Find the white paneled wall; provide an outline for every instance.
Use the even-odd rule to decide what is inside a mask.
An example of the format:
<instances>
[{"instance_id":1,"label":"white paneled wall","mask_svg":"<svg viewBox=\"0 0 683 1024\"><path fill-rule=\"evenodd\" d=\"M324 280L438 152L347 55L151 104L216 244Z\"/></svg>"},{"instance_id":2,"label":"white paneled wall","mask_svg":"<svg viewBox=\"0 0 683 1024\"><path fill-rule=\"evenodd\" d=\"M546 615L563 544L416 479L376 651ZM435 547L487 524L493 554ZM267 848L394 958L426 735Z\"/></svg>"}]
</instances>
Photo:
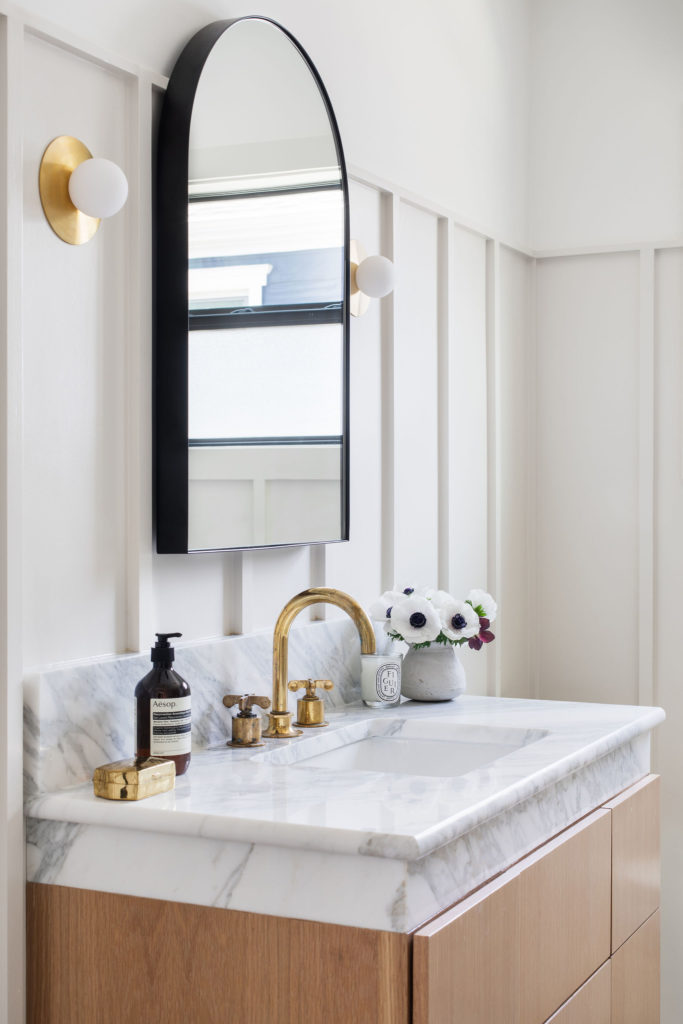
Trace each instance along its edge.
<instances>
[{"instance_id":1,"label":"white paneled wall","mask_svg":"<svg viewBox=\"0 0 683 1024\"><path fill-rule=\"evenodd\" d=\"M180 628L188 639L271 627L285 599L310 584L340 586L366 603L399 576L452 588L490 585L502 605L499 642L485 654L464 653L471 691L601 701L661 703L670 715L656 742L664 783L663 1024L680 1021L683 890L677 878L683 852L680 665L683 493L683 249L620 245L628 239L681 238L681 78L679 0L457 3L443 34L422 21L423 45L410 51L422 70L438 69L431 120L415 77L396 75L394 52L407 54L413 29L378 4L340 8L322 25L310 0L269 0L265 10L303 37L330 88L349 156L454 200L463 217L355 168L351 184L352 235L397 261L397 290L351 325L351 540L327 547L163 557L153 551L151 493L151 200L152 113L165 79L25 18L22 6L56 17L48 0L9 6L0 1L1 91L4 202L0 220L7 267L2 282L3 371L2 560L5 566L0 653L9 684L0 711L7 770L0 773L0 820L7 821L7 845L0 845L0 1020L20 1021L22 993L21 676L31 666L148 646L153 630ZM120 161L132 183L129 205L86 246L69 249L55 238L41 215L36 186L38 161L47 141L61 133L79 134L95 153ZM100 39L130 40L129 52L167 69L184 39L204 21L233 14L218 1L167 4L160 24L158 4L127 0L108 6L72 0L58 16ZM524 234L529 42L525 11L531 11L535 88L531 97L532 230L548 257L536 259L501 243ZM380 132L364 96L393 96ZM601 243L601 251L560 252L549 247ZM446 123L445 103L454 120L450 132L433 133L433 122ZM348 76L351 43L363 74ZM470 228L488 219L488 233ZM377 38L388 56L377 60Z\"/></svg>"},{"instance_id":2,"label":"white paneled wall","mask_svg":"<svg viewBox=\"0 0 683 1024\"><path fill-rule=\"evenodd\" d=\"M489 462L487 400L487 326L490 320L487 310L487 241L483 237L451 224L448 255L449 320L446 337L441 339L441 361L439 369L444 404L440 438L445 450L439 471L448 473L438 490L441 506L442 586L463 593L473 579L486 577L492 589L495 581L487 572L488 550L488 482ZM493 678L492 650L482 659L477 652L465 651L461 654L466 667L469 688L472 692L487 693L487 677Z\"/></svg>"},{"instance_id":3,"label":"white paneled wall","mask_svg":"<svg viewBox=\"0 0 683 1024\"><path fill-rule=\"evenodd\" d=\"M655 248L648 245L640 249L580 253L536 260L537 320L537 564L535 673L539 698L663 705L668 717L655 737L655 769L663 773L662 1024L679 1024L681 1003L680 951L683 946L683 890L679 881L683 848L683 770L680 739L683 704L681 670L681 582L683 578L683 375L683 247Z\"/></svg>"},{"instance_id":4,"label":"white paneled wall","mask_svg":"<svg viewBox=\"0 0 683 1024\"><path fill-rule=\"evenodd\" d=\"M4 325L7 377L5 433L7 500L2 525L8 571L2 645L10 679L2 714L10 761L1 806L10 825L7 848L2 847L0 921L10 906L18 935L22 870L20 753L22 673L39 665L148 647L154 630L180 629L188 639L270 628L286 599L306 586L326 584L348 590L366 604L398 578L448 587L458 593L489 584L489 568L499 565L499 530L492 526L488 487L501 473L493 464L489 406L505 380L491 378L491 338L523 338L527 323L503 328L504 317L518 315L517 303L500 301L508 274L510 295L529 284L510 253L494 267L488 256L500 243L461 224L449 212L358 170L351 174L352 233L369 249L395 258L397 290L351 325L351 540L331 546L181 556L157 555L153 549L151 466L151 174L153 117L165 80L35 24L15 9L1 21L5 65L13 75L3 80L7 139L3 179L10 216L2 223L9 258L4 286L9 294ZM94 153L119 161L130 179L130 203L85 247L67 247L53 235L42 214L37 191L38 165L45 145L59 133L80 136ZM9 942L6 930L0 938L7 1004L0 1005L0 1021L21 1019L22 942ZM491 653L465 654L472 692L495 688ZM337 614L313 608L308 615Z\"/></svg>"},{"instance_id":5,"label":"white paneled wall","mask_svg":"<svg viewBox=\"0 0 683 1024\"><path fill-rule=\"evenodd\" d=\"M681 189L683 142L680 125L683 96L683 67L680 56L683 33L683 3L673 0L531 0L531 34L530 233L534 249L556 250L561 247L618 246L651 239L678 240L683 236L683 196Z\"/></svg>"},{"instance_id":6,"label":"white paneled wall","mask_svg":"<svg viewBox=\"0 0 683 1024\"><path fill-rule=\"evenodd\" d=\"M369 602L382 591L383 455L387 447L383 435L383 406L384 390L382 340L382 303L373 301L364 317L352 319L350 341L350 542L326 546L323 553L326 568L325 577L340 589L357 595L360 601ZM377 189L352 181L350 185L350 219L351 237L361 239L368 253L383 252L383 198ZM328 608L325 614L344 616L340 610Z\"/></svg>"},{"instance_id":7,"label":"white paneled wall","mask_svg":"<svg viewBox=\"0 0 683 1024\"><path fill-rule=\"evenodd\" d=\"M7 905L20 922L21 843L20 718L21 669L147 646L155 629L180 629L188 639L270 628L289 596L310 585L336 585L367 603L382 589L403 578L464 592L472 586L491 586L503 609L497 645L481 654L464 653L471 692L624 702L661 702L671 715L658 740L665 803L664 1021L674 1024L679 1001L675 958L683 940L683 895L673 880L683 847L678 729L680 718L680 582L683 572L683 391L681 358L683 251L647 248L534 258L466 225L449 211L357 168L351 174L352 235L397 262L397 290L351 326L351 540L335 546L162 557L153 550L151 494L151 199L152 112L165 80L47 32L26 31L17 12L3 22L5 147L2 179L9 211L1 223L8 263L5 281L5 504L0 522L8 571L0 645L10 684L2 712L8 755L2 813L9 822L7 851L0 849L0 921ZM46 142L62 132L81 136L95 153L117 159L128 172L132 190L126 212L104 226L89 246L68 249L53 236L41 214L36 187L38 161ZM4 987L16 1021L21 1000L21 944L0 939L13 984ZM311 609L306 615L337 615L337 610Z\"/></svg>"},{"instance_id":8,"label":"white paneled wall","mask_svg":"<svg viewBox=\"0 0 683 1024\"><path fill-rule=\"evenodd\" d=\"M486 582L489 547L487 532L487 322L492 289L503 285L487 280L486 239L456 224L447 213L359 174L352 175L352 230L372 252L393 249L397 264L396 293L351 325L351 541L323 549L266 550L224 555L161 556L154 553L151 532L151 485L143 476L150 463L137 454L149 445L150 396L141 391L139 419L127 419L136 367L149 352L149 296L142 295L137 334L128 332L130 298L124 266L137 237L136 207L145 209L144 176L132 162L146 132L151 138L152 82L30 33L23 44L27 69L24 124L25 182L24 274L28 297L24 323L24 667L147 646L153 630L179 628L187 639L271 627L283 603L300 588L323 583L346 588L366 603L396 579L449 585L459 593ZM66 131L83 137L93 149L121 162L132 180L129 212L106 224L89 246L65 249L43 219L34 182L45 141ZM484 688L486 658L471 659L478 688ZM142 475L131 482L131 458Z\"/></svg>"},{"instance_id":9,"label":"white paneled wall","mask_svg":"<svg viewBox=\"0 0 683 1024\"><path fill-rule=\"evenodd\" d=\"M502 696L530 697L534 695L533 652L539 626L530 619L530 608L535 605L536 542L537 538L535 437L536 401L535 331L533 302L535 269L533 259L501 245L498 263L498 283L496 369L492 403L495 411L497 457L494 464L496 479L492 491L496 501L492 523L497 535L494 549L497 554L493 586L504 613L498 625L498 643L495 648L496 690Z\"/></svg>"},{"instance_id":10,"label":"white paneled wall","mask_svg":"<svg viewBox=\"0 0 683 1024\"><path fill-rule=\"evenodd\" d=\"M654 628L654 701L666 709L667 719L657 732L657 765L662 774L663 845L662 956L662 1024L678 1024L681 1012L681 950L683 946L683 888L680 883L683 848L683 766L681 760L681 724L683 720L683 663L681 655L681 620L683 563L683 248L657 252L655 261L654 318L655 475Z\"/></svg>"},{"instance_id":11,"label":"white paneled wall","mask_svg":"<svg viewBox=\"0 0 683 1024\"><path fill-rule=\"evenodd\" d=\"M539 442L539 593L544 627L539 654L538 695L662 704L668 716L656 737L656 763L663 785L662 1024L680 1024L682 1017L683 886L680 869L683 846L683 765L680 649L683 569L683 367L681 363L683 272L683 135L681 131L683 64L680 57L683 16L681 0L531 0L530 236L534 247L559 256L538 262Z\"/></svg>"},{"instance_id":12,"label":"white paneled wall","mask_svg":"<svg viewBox=\"0 0 683 1024\"><path fill-rule=\"evenodd\" d=\"M396 328L394 338L394 454L394 576L398 583L416 581L421 585L438 578L438 425L437 242L438 219L432 214L402 201L398 208L398 256L396 294Z\"/></svg>"},{"instance_id":13,"label":"white paneled wall","mask_svg":"<svg viewBox=\"0 0 683 1024\"><path fill-rule=\"evenodd\" d=\"M536 625L540 696L628 703L638 703L639 587L638 537L639 369L639 254L635 252L544 259L537 265L538 326L538 568Z\"/></svg>"},{"instance_id":14,"label":"white paneled wall","mask_svg":"<svg viewBox=\"0 0 683 1024\"><path fill-rule=\"evenodd\" d=\"M311 584L341 587L366 604L398 578L447 587L462 595L473 586L494 586L502 534L488 490L501 479L503 450L493 442L505 430L500 396L511 363L496 358L500 344L524 345L527 323L506 324L528 301L527 256L501 250L501 243L430 202L356 169L351 175L351 232L372 252L383 252L396 260L397 290L351 325L351 535L349 543L321 547L180 556L155 554L152 525L152 198L153 120L166 80L73 38L0 1L4 210L1 222L6 258L3 346L5 375L2 540L6 568L0 650L8 679L0 710L7 757L0 795L0 818L7 823L7 845L0 846L0 1021L21 1021L23 1000L22 886L24 856L20 767L23 673L51 663L147 647L155 630L180 630L187 639L271 628L285 600ZM38 167L45 145L57 134L79 135L95 154L119 161L130 179L129 205L85 247L67 247L54 237L41 212L37 187ZM492 650L465 654L472 692L496 689ZM499 82L500 94L488 96L506 112L509 91ZM502 200L486 178L486 197L497 211ZM516 213L501 219L501 231L521 222ZM308 615L338 613L315 607Z\"/></svg>"},{"instance_id":15,"label":"white paneled wall","mask_svg":"<svg viewBox=\"0 0 683 1024\"><path fill-rule=\"evenodd\" d=\"M24 185L23 285L24 439L24 632L27 663L36 664L120 648L125 644L125 362L126 306L115 286L130 242L124 216L113 222L87 246L71 247L65 259L65 244L46 226L36 186L40 160L47 142L61 133L81 137L92 151L128 165L127 140L128 78L74 56L42 39L27 34L24 51L23 181Z\"/></svg>"}]
</instances>

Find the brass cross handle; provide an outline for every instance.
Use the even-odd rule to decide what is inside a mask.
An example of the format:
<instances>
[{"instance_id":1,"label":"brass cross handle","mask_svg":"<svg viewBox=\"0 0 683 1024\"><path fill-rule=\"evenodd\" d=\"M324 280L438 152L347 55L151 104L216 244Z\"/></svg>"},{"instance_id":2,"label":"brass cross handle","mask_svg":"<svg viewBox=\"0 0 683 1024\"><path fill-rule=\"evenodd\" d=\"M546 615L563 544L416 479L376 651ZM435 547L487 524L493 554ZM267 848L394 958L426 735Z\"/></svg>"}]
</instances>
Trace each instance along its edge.
<instances>
[{"instance_id":1,"label":"brass cross handle","mask_svg":"<svg viewBox=\"0 0 683 1024\"><path fill-rule=\"evenodd\" d=\"M294 692L301 688L306 688L306 697L311 698L316 698L315 689L318 688L330 691L334 685L332 681L328 679L320 679L316 680L310 679L305 680L291 680L288 685L289 690Z\"/></svg>"},{"instance_id":2,"label":"brass cross handle","mask_svg":"<svg viewBox=\"0 0 683 1024\"><path fill-rule=\"evenodd\" d=\"M223 703L228 709L238 703L240 713L246 715L252 714L251 708L256 705L266 710L270 705L270 699L264 696L250 695L246 694L242 695L234 695L230 694L223 697Z\"/></svg>"}]
</instances>

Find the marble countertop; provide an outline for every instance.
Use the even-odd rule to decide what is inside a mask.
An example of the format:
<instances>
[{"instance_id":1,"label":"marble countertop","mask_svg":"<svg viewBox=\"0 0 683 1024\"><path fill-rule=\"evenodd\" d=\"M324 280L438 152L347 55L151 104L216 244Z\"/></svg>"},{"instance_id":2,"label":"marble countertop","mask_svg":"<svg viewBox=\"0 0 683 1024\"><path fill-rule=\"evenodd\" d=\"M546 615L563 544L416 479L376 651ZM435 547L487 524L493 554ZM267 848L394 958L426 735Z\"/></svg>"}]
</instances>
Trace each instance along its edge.
<instances>
[{"instance_id":1,"label":"marble countertop","mask_svg":"<svg viewBox=\"0 0 683 1024\"><path fill-rule=\"evenodd\" d=\"M307 731L303 737L286 741L270 741L259 750L242 751L224 747L196 752L187 775L177 779L175 791L134 803L118 803L95 798L91 783L40 795L28 801L27 817L83 825L340 854L365 855L411 862L429 855L558 784L636 740L665 719L663 710L655 708L464 696L450 704L426 704L407 702L396 708L373 710L355 704L329 714L329 729ZM398 736L407 725L430 720L453 723L476 730L482 727L522 730L527 743L490 764L453 778L308 767L294 763L298 744L308 743L316 753L332 749L362 733L362 723L372 722L373 734ZM579 816L577 808L567 807L567 822ZM570 806L572 798L565 786L565 800ZM614 786L624 784L615 777Z\"/></svg>"}]
</instances>

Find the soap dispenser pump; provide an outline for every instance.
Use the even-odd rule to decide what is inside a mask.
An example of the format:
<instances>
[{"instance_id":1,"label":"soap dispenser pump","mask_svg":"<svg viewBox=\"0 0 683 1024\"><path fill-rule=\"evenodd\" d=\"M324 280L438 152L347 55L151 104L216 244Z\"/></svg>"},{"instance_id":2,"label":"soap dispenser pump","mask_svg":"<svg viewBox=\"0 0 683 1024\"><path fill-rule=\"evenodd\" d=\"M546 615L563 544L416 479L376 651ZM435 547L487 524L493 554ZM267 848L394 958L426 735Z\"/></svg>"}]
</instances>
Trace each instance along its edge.
<instances>
[{"instance_id":1,"label":"soap dispenser pump","mask_svg":"<svg viewBox=\"0 0 683 1024\"><path fill-rule=\"evenodd\" d=\"M169 642L169 638L180 637L181 633L157 633L157 642L151 650L152 669L137 685L135 690L136 710L136 757L141 758L152 756L167 758L175 763L176 775L182 775L188 768L191 756L191 700L189 684L171 667L175 656L174 649Z\"/></svg>"}]
</instances>

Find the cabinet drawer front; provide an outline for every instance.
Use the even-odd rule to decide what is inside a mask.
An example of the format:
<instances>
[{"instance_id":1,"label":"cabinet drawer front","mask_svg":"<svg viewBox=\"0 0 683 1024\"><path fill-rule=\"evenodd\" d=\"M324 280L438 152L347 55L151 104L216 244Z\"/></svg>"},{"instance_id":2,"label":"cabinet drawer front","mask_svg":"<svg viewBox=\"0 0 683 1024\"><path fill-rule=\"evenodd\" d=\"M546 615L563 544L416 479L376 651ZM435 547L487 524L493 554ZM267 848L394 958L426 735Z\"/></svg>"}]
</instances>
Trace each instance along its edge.
<instances>
[{"instance_id":1,"label":"cabinet drawer front","mask_svg":"<svg viewBox=\"0 0 683 1024\"><path fill-rule=\"evenodd\" d=\"M650 775L604 806L612 812L612 952L616 951L660 906L660 776Z\"/></svg>"},{"instance_id":2,"label":"cabinet drawer front","mask_svg":"<svg viewBox=\"0 0 683 1024\"><path fill-rule=\"evenodd\" d=\"M413 1024L520 1024L519 1011L519 881L517 872L513 869L439 917L415 935L413 946Z\"/></svg>"},{"instance_id":3,"label":"cabinet drawer front","mask_svg":"<svg viewBox=\"0 0 683 1024\"><path fill-rule=\"evenodd\" d=\"M548 1024L611 1024L611 962L608 960L546 1023Z\"/></svg>"},{"instance_id":4,"label":"cabinet drawer front","mask_svg":"<svg viewBox=\"0 0 683 1024\"><path fill-rule=\"evenodd\" d=\"M611 921L610 895L611 861L611 833L609 812L601 810L590 815L519 864L520 950L520 1017L524 1024L543 1024L610 956Z\"/></svg>"},{"instance_id":5,"label":"cabinet drawer front","mask_svg":"<svg viewBox=\"0 0 683 1024\"><path fill-rule=\"evenodd\" d=\"M612 956L612 1024L660 1024L660 914L657 910Z\"/></svg>"}]
</instances>

